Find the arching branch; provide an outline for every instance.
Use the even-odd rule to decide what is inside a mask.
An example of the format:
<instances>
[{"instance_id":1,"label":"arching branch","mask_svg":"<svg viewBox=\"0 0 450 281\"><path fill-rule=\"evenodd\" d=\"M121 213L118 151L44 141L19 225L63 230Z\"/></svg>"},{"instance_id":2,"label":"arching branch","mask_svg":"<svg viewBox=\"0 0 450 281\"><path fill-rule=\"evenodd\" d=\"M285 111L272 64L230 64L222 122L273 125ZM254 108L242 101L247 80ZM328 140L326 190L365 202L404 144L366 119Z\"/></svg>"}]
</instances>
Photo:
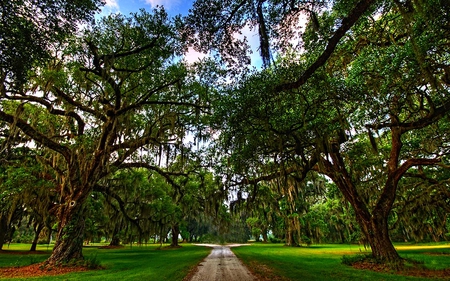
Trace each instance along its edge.
<instances>
[{"instance_id":1,"label":"arching branch","mask_svg":"<svg viewBox=\"0 0 450 281\"><path fill-rule=\"evenodd\" d=\"M406 161L396 170L394 178L398 182L402 177L411 167L416 166L435 165L439 164L441 161L441 159L429 159L422 158L418 159L409 159Z\"/></svg>"},{"instance_id":2,"label":"arching branch","mask_svg":"<svg viewBox=\"0 0 450 281\"><path fill-rule=\"evenodd\" d=\"M37 142L52 150L53 150L59 153L69 162L70 160L70 149L51 140L51 139L39 132L26 122L23 120L15 117L0 110L0 119L11 124L14 123L24 133L30 137Z\"/></svg>"},{"instance_id":3,"label":"arching branch","mask_svg":"<svg viewBox=\"0 0 450 281\"><path fill-rule=\"evenodd\" d=\"M275 87L276 92L286 91L299 88L301 86L306 83L308 79L312 76L319 67L323 66L334 51L337 45L341 39L346 33L356 22L370 7L377 0L361 0L356 5L346 18L343 19L340 27L336 31L333 36L329 39L328 43L325 49L322 53L317 59L296 81L279 85Z\"/></svg>"}]
</instances>

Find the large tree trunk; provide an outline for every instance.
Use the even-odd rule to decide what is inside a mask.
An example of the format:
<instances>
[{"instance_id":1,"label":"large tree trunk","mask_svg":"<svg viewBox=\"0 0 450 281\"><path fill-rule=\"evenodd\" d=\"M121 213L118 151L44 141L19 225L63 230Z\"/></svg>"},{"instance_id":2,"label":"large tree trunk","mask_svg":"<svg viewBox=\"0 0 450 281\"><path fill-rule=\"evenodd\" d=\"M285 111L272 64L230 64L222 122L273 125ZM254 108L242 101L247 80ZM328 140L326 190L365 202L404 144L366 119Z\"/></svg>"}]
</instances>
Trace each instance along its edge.
<instances>
[{"instance_id":1,"label":"large tree trunk","mask_svg":"<svg viewBox=\"0 0 450 281\"><path fill-rule=\"evenodd\" d=\"M395 197L395 182L389 177L386 184L383 188L383 191L378 198L376 205L372 208L368 206L359 194L350 176L345 168L344 162L339 152L335 151L330 154L332 162L322 158L323 168L326 174L332 179L354 210L358 224L372 250L372 254L374 258L380 261L392 264L399 264L401 260L389 237L388 224L388 217L392 207Z\"/></svg>"},{"instance_id":2,"label":"large tree trunk","mask_svg":"<svg viewBox=\"0 0 450 281\"><path fill-rule=\"evenodd\" d=\"M372 250L372 254L374 258L380 261L394 264L398 263L401 259L393 245L391 240L390 240L388 228L388 216L390 212L390 208L385 209L379 208L374 208L371 213L368 208L359 197L355 189L349 188L356 192L352 192L352 196L346 197L354 209L357 221L366 239ZM348 194L349 187L347 185L344 194Z\"/></svg>"},{"instance_id":3,"label":"large tree trunk","mask_svg":"<svg viewBox=\"0 0 450 281\"><path fill-rule=\"evenodd\" d=\"M174 224L172 227L172 236L171 247L177 247L179 246L178 239L180 232L179 226L178 224Z\"/></svg>"},{"instance_id":4,"label":"large tree trunk","mask_svg":"<svg viewBox=\"0 0 450 281\"><path fill-rule=\"evenodd\" d=\"M394 264L400 261L401 259L393 245L389 235L388 226L388 216L384 215L381 211L376 211L375 209L371 216L367 214L363 214L356 212L357 220L363 233L365 237L367 242L371 248L373 257L377 260Z\"/></svg>"},{"instance_id":5,"label":"large tree trunk","mask_svg":"<svg viewBox=\"0 0 450 281\"><path fill-rule=\"evenodd\" d=\"M85 226L85 217L84 219L85 211L85 199L81 199L79 200L65 200L66 203L62 205L59 214L59 222L55 245L52 254L47 260L47 264L57 264L66 263L73 260L79 260L83 259L82 251Z\"/></svg>"},{"instance_id":6,"label":"large tree trunk","mask_svg":"<svg viewBox=\"0 0 450 281\"><path fill-rule=\"evenodd\" d=\"M114 235L112 238L110 243L109 246L120 246L120 239L118 235Z\"/></svg>"},{"instance_id":7,"label":"large tree trunk","mask_svg":"<svg viewBox=\"0 0 450 281\"><path fill-rule=\"evenodd\" d=\"M287 218L286 220L287 220L288 227L286 230L286 239L285 244L288 246L294 247L298 246L298 245L295 240L295 234L296 230L293 228L292 224L291 219Z\"/></svg>"},{"instance_id":8,"label":"large tree trunk","mask_svg":"<svg viewBox=\"0 0 450 281\"><path fill-rule=\"evenodd\" d=\"M111 241L109 245L110 246L118 246L120 245L119 228L117 225L114 228L114 229Z\"/></svg>"}]
</instances>

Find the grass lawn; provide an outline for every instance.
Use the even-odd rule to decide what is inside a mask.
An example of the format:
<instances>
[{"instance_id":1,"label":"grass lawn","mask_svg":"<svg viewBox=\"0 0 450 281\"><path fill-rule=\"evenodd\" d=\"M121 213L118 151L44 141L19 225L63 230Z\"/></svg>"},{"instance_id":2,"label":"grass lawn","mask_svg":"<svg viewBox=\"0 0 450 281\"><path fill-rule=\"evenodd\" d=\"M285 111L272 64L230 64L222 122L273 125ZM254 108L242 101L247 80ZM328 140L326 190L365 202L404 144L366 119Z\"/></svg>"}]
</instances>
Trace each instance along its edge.
<instances>
[{"instance_id":1,"label":"grass lawn","mask_svg":"<svg viewBox=\"0 0 450 281\"><path fill-rule=\"evenodd\" d=\"M280 280L276 278L284 277L288 280L300 280L304 281L313 280L434 280L430 278L423 278L402 276L388 273L381 273L365 270L358 270L340 263L344 255L354 255L367 253L363 247L361 248L357 245L313 245L310 247L302 247L298 248L286 247L281 244L263 244L257 243L250 246L233 248L233 252L251 269L262 275L268 280ZM418 245L396 244L398 250L401 256L405 258L411 258L425 263L428 268L439 269L450 268L450 244L424 244Z\"/></svg>"},{"instance_id":2,"label":"grass lawn","mask_svg":"<svg viewBox=\"0 0 450 281\"><path fill-rule=\"evenodd\" d=\"M93 246L85 247L83 251L85 258L99 260L101 265L106 269L74 273L57 276L52 276L36 278L29 278L25 280L126 280L170 280L177 281L181 280L186 276L190 269L194 267L210 253L211 249L204 247L200 247L187 244L181 244L183 248L158 250L159 245L155 245L126 247L118 249L99 249ZM0 267L22 266L43 261L50 255L51 250L44 246L39 246L37 250L47 252L43 254L24 255L5 253L0 250ZM4 245L3 249L6 251L29 251L30 244L11 244L10 247ZM13 280L22 280L17 278L12 279ZM8 280L4 278L1 280Z\"/></svg>"},{"instance_id":3,"label":"grass lawn","mask_svg":"<svg viewBox=\"0 0 450 281\"><path fill-rule=\"evenodd\" d=\"M265 280L300 280L304 281L313 280L433 280L428 278L407 277L393 274L354 269L341 263L343 255L347 256L368 253L357 245L342 245L330 244L299 248L286 247L281 244L266 244L256 243L249 246L231 248L244 262L248 267L264 276ZM159 245L155 245L126 247L118 249L98 249L97 245L84 248L84 254L87 259L97 259L105 269L54 276L25 279L40 280L172 280L181 281L190 270L209 254L211 248L193 246L188 244L182 244L183 248L158 250ZM411 258L423 262L427 267L435 269L450 268L450 244L420 244L416 245L404 244L395 244L402 258ZM46 246L39 246L37 250L42 254L18 254L5 253L6 251L27 252L31 245L25 244L12 244L3 246L5 251L0 251L0 267L23 266L43 261L50 255L51 249ZM26 280L15 278L14 280Z\"/></svg>"}]
</instances>

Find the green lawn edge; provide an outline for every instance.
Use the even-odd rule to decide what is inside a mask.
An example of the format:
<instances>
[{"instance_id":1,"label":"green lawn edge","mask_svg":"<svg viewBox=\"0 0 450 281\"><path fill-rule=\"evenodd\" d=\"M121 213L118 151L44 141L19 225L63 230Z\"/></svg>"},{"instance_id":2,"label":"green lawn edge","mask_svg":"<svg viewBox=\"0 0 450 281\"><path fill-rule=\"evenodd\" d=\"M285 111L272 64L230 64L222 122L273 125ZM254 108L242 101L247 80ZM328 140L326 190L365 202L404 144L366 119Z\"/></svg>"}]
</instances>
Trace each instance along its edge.
<instances>
[{"instance_id":1,"label":"green lawn edge","mask_svg":"<svg viewBox=\"0 0 450 281\"><path fill-rule=\"evenodd\" d=\"M85 258L98 260L105 269L72 273L56 276L52 276L28 278L4 278L0 277L0 280L104 280L158 280L177 281L181 280L194 268L210 253L211 249L183 243L181 248L159 248L159 245L134 246L133 247L127 246L115 249L99 249L98 246L92 246L84 247L83 252ZM5 251L28 251L30 245L24 244L13 244L9 246L5 245L4 251L0 251L0 267L20 266L24 266L43 261L50 255L52 249L45 246L39 246L37 250L46 253L24 255L5 253Z\"/></svg>"},{"instance_id":2,"label":"green lawn edge","mask_svg":"<svg viewBox=\"0 0 450 281\"><path fill-rule=\"evenodd\" d=\"M300 280L304 281L313 280L443 280L441 279L423 278L404 276L388 273L379 273L366 270L358 270L342 264L341 260L344 255L348 256L369 253L363 246L349 244L333 244L313 245L309 247L287 247L282 244L273 244L256 243L240 247L233 247L232 250L251 271L264 269L265 280ZM170 280L181 280L211 252L210 248L183 243L181 248L172 249L164 247L160 249L158 245L134 246L127 246L117 249L99 249L97 245L84 247L84 254L87 259L97 259L105 269L54 276L24 279L18 278L0 278L2 280ZM422 261L427 267L437 269L450 268L450 243L413 244L403 243L395 245L402 257ZM45 254L13 255L0 251L0 267L21 266L27 265L45 260L51 254L51 248L41 244L37 250ZM13 244L4 247L4 251L28 251L29 244ZM254 265L263 266L258 269Z\"/></svg>"},{"instance_id":3,"label":"green lawn edge","mask_svg":"<svg viewBox=\"0 0 450 281\"><path fill-rule=\"evenodd\" d=\"M272 244L256 243L250 246L232 248L232 250L243 262L251 271L255 271L264 277L264 280L299 280L303 281L314 280L414 280L442 280L444 279L423 278L399 275L392 273L380 273L367 270L361 270L342 264L342 257L347 254L347 256L371 253L362 246L350 244L333 244L313 245L309 247L288 247L281 244ZM450 268L450 244L446 243L412 244L404 243L395 245L399 253L402 257L416 260L423 262L428 268L437 269Z\"/></svg>"}]
</instances>

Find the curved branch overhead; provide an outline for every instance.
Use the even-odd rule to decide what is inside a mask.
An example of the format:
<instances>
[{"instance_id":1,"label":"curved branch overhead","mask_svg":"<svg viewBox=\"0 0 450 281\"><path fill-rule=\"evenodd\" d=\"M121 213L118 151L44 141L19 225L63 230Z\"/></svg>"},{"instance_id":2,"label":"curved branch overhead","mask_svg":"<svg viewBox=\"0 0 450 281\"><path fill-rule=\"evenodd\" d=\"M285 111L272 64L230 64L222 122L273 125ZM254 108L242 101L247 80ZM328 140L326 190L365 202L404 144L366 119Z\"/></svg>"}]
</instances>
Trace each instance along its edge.
<instances>
[{"instance_id":1,"label":"curved branch overhead","mask_svg":"<svg viewBox=\"0 0 450 281\"><path fill-rule=\"evenodd\" d=\"M318 69L326 63L328 59L333 53L336 47L342 38L346 33L360 18L377 0L363 0L358 2L354 8L350 12L347 17L343 19L339 27L328 41L325 49L322 53L304 72L296 81L279 85L276 85L275 89L277 92L286 91L298 88L307 82L307 81L315 72Z\"/></svg>"},{"instance_id":2,"label":"curved branch overhead","mask_svg":"<svg viewBox=\"0 0 450 281\"><path fill-rule=\"evenodd\" d=\"M320 5L326 2L317 1L266 1L262 0L248 1L222 1L209 5L199 0L194 3L194 7L191 11L192 15L188 19L188 23L199 38L195 46L204 51L216 49L223 54L223 59L227 62L246 61L243 57L247 56L246 41L237 39L236 34L240 34L246 25L257 27L260 42L259 49L264 66L269 66L271 57L271 49L269 40L273 40L283 32L275 30L281 25L285 17L290 13L296 13L301 10L309 12L314 23L318 24L316 15L309 6ZM277 92L295 89L304 84L319 67L323 66L334 51L341 39L368 10L377 0L360 0L350 11L347 16L341 19L340 25L327 42L327 46L322 53L301 76L293 82L276 85ZM272 22L265 17L265 13L271 14ZM204 10L209 8L209 12ZM232 59L227 56L232 55Z\"/></svg>"},{"instance_id":3,"label":"curved branch overhead","mask_svg":"<svg viewBox=\"0 0 450 281\"><path fill-rule=\"evenodd\" d=\"M4 111L0 110L0 119L16 126L21 130L27 135L39 143L63 155L66 161L70 161L71 157L70 149L52 140L47 136L41 133L35 129L26 122L21 119L9 114L5 113Z\"/></svg>"}]
</instances>

